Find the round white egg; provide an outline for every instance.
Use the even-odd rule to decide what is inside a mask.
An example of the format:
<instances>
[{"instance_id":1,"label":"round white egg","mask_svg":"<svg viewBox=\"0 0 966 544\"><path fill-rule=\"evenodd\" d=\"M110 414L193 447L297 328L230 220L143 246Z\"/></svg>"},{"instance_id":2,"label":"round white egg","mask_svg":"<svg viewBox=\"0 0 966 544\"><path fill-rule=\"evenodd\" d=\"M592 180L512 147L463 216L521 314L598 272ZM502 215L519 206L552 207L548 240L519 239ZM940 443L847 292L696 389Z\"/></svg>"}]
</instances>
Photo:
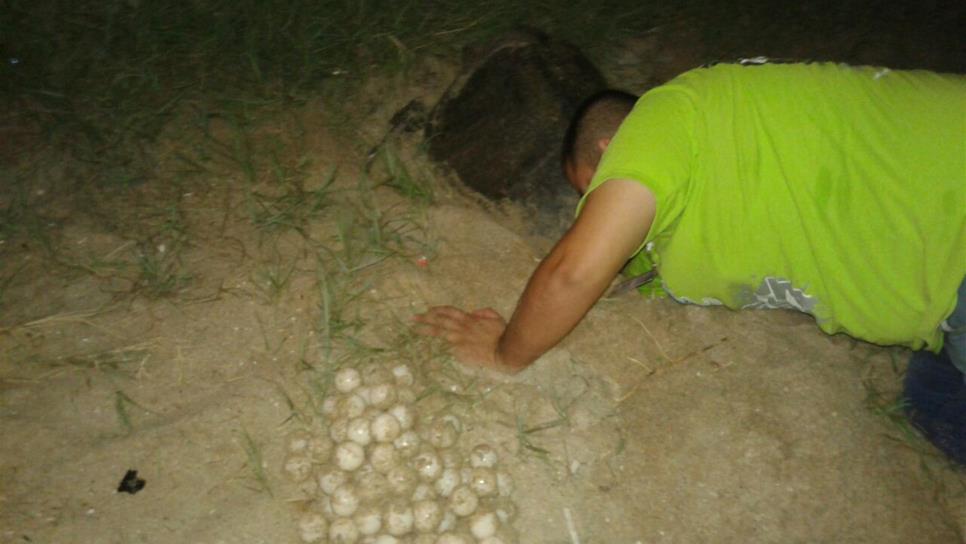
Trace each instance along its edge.
<instances>
[{"instance_id":1,"label":"round white egg","mask_svg":"<svg viewBox=\"0 0 966 544\"><path fill-rule=\"evenodd\" d=\"M331 422L328 429L329 438L335 442L342 442L347 439L348 425L348 420L344 418L338 418Z\"/></svg>"},{"instance_id":2,"label":"round white egg","mask_svg":"<svg viewBox=\"0 0 966 544\"><path fill-rule=\"evenodd\" d=\"M338 518L332 522L329 528L329 540L331 544L355 544L359 539L359 532L353 520L348 518Z\"/></svg>"},{"instance_id":3,"label":"round white egg","mask_svg":"<svg viewBox=\"0 0 966 544\"><path fill-rule=\"evenodd\" d=\"M439 525L436 529L437 533L444 533L451 530L456 526L457 520L455 515L452 511L447 509L444 513Z\"/></svg>"},{"instance_id":4,"label":"round white egg","mask_svg":"<svg viewBox=\"0 0 966 544\"><path fill-rule=\"evenodd\" d=\"M432 499L437 495L434 489L429 483L419 483L414 490L411 499L415 502Z\"/></svg>"},{"instance_id":5,"label":"round white egg","mask_svg":"<svg viewBox=\"0 0 966 544\"><path fill-rule=\"evenodd\" d=\"M498 489L498 485L496 473L492 469L483 467L473 468L471 472L469 485L478 496L483 497L489 497L495 495Z\"/></svg>"},{"instance_id":6,"label":"round white egg","mask_svg":"<svg viewBox=\"0 0 966 544\"><path fill-rule=\"evenodd\" d=\"M450 448L456 443L459 433L457 424L453 424L453 419L447 418L442 418L432 423L427 431L429 442L434 446L441 449Z\"/></svg>"},{"instance_id":7,"label":"round white egg","mask_svg":"<svg viewBox=\"0 0 966 544\"><path fill-rule=\"evenodd\" d=\"M387 413L381 413L374 418L371 425L371 433L373 438L379 442L392 442L400 436L401 429L399 421L393 416Z\"/></svg>"},{"instance_id":8,"label":"round white egg","mask_svg":"<svg viewBox=\"0 0 966 544\"><path fill-rule=\"evenodd\" d=\"M394 404L396 400L396 390L394 386L388 383L379 384L371 386L369 393L369 401L370 405L378 409L384 409L388 408Z\"/></svg>"},{"instance_id":9,"label":"round white egg","mask_svg":"<svg viewBox=\"0 0 966 544\"><path fill-rule=\"evenodd\" d=\"M365 462L365 453L363 447L354 442L342 442L335 448L334 457L337 465L340 469L351 472L359 468Z\"/></svg>"},{"instance_id":10,"label":"round white egg","mask_svg":"<svg viewBox=\"0 0 966 544\"><path fill-rule=\"evenodd\" d=\"M407 404L396 404L389 409L388 413L394 416L399 423L402 430L408 430L412 428L415 422L415 415L413 409Z\"/></svg>"},{"instance_id":11,"label":"round white egg","mask_svg":"<svg viewBox=\"0 0 966 544\"><path fill-rule=\"evenodd\" d=\"M335 468L331 468L319 474L318 481L319 488L327 495L331 495L335 490L335 489L344 484L348 481L348 476L346 472Z\"/></svg>"},{"instance_id":12,"label":"round white egg","mask_svg":"<svg viewBox=\"0 0 966 544\"><path fill-rule=\"evenodd\" d=\"M398 465L387 472L386 477L390 486L395 494L402 496L411 496L412 492L416 485L418 480L417 474L410 468L402 465Z\"/></svg>"},{"instance_id":13,"label":"round white egg","mask_svg":"<svg viewBox=\"0 0 966 544\"><path fill-rule=\"evenodd\" d=\"M512 492L514 487L512 477L506 473L497 471L499 472L496 473L498 490L499 495L504 497L509 496Z\"/></svg>"},{"instance_id":14,"label":"round white egg","mask_svg":"<svg viewBox=\"0 0 966 544\"><path fill-rule=\"evenodd\" d=\"M443 511L439 504L434 500L422 500L414 502L413 507L414 526L417 532L423 533L434 532L438 526L442 519Z\"/></svg>"},{"instance_id":15,"label":"round white egg","mask_svg":"<svg viewBox=\"0 0 966 544\"><path fill-rule=\"evenodd\" d=\"M284 466L284 471L293 482L301 482L305 480L311 475L313 466L311 459L302 454L289 456L285 461Z\"/></svg>"},{"instance_id":16,"label":"round white egg","mask_svg":"<svg viewBox=\"0 0 966 544\"><path fill-rule=\"evenodd\" d=\"M393 367L392 372L395 382L400 385L411 386L414 382L414 377L409 367L405 364L401 364Z\"/></svg>"},{"instance_id":17,"label":"round white egg","mask_svg":"<svg viewBox=\"0 0 966 544\"><path fill-rule=\"evenodd\" d=\"M471 515L476 511L479 503L479 497L467 486L462 485L455 488L449 498L449 507L457 516L464 517Z\"/></svg>"},{"instance_id":18,"label":"round white egg","mask_svg":"<svg viewBox=\"0 0 966 544\"><path fill-rule=\"evenodd\" d=\"M324 541L327 535L328 529L328 524L324 516L318 513L305 513L300 518L298 523L301 540L306 543L316 543Z\"/></svg>"},{"instance_id":19,"label":"round white egg","mask_svg":"<svg viewBox=\"0 0 966 544\"><path fill-rule=\"evenodd\" d=\"M425 481L435 481L439 476L442 470L442 465L438 457L435 452L428 451L418 454L413 460L413 465L420 477Z\"/></svg>"},{"instance_id":20,"label":"round white egg","mask_svg":"<svg viewBox=\"0 0 966 544\"><path fill-rule=\"evenodd\" d=\"M414 521L413 511L407 502L402 501L392 502L388 508L384 517L386 530L390 535L397 536L402 536L412 532Z\"/></svg>"},{"instance_id":21,"label":"round white egg","mask_svg":"<svg viewBox=\"0 0 966 544\"><path fill-rule=\"evenodd\" d=\"M491 445L485 444L480 444L473 448L470 455L470 463L473 468L493 468L498 461L498 455Z\"/></svg>"},{"instance_id":22,"label":"round white egg","mask_svg":"<svg viewBox=\"0 0 966 544\"><path fill-rule=\"evenodd\" d=\"M418 434L411 430L401 433L393 442L393 444L400 456L404 458L410 458L418 452L421 441Z\"/></svg>"},{"instance_id":23,"label":"round white egg","mask_svg":"<svg viewBox=\"0 0 966 544\"><path fill-rule=\"evenodd\" d=\"M495 535L499 524L499 522L495 514L491 512L477 512L469 520L471 532L476 539L481 540Z\"/></svg>"},{"instance_id":24,"label":"round white egg","mask_svg":"<svg viewBox=\"0 0 966 544\"><path fill-rule=\"evenodd\" d=\"M444 468L439 477L434 484L436 490L439 495L443 497L449 497L453 491L460 483L460 474L456 469L450 468Z\"/></svg>"},{"instance_id":25,"label":"round white egg","mask_svg":"<svg viewBox=\"0 0 966 544\"><path fill-rule=\"evenodd\" d=\"M345 367L336 372L334 379L334 383L337 390L343 393L348 393L360 386L362 380L360 373L355 368L349 367Z\"/></svg>"},{"instance_id":26,"label":"round white egg","mask_svg":"<svg viewBox=\"0 0 966 544\"><path fill-rule=\"evenodd\" d=\"M383 474L387 473L395 466L399 463L399 457L393 444L387 443L376 443L371 447L369 455L369 460L374 470Z\"/></svg>"},{"instance_id":27,"label":"round white egg","mask_svg":"<svg viewBox=\"0 0 966 544\"><path fill-rule=\"evenodd\" d=\"M365 470L364 466L356 475L357 491L360 498L363 502L373 502L378 501L392 492L392 488L384 474L371 470Z\"/></svg>"},{"instance_id":28,"label":"round white egg","mask_svg":"<svg viewBox=\"0 0 966 544\"><path fill-rule=\"evenodd\" d=\"M371 441L370 424L369 420L364 417L358 417L348 421L346 432L346 437L350 440L362 446L368 445Z\"/></svg>"},{"instance_id":29,"label":"round white egg","mask_svg":"<svg viewBox=\"0 0 966 544\"><path fill-rule=\"evenodd\" d=\"M330 458L334 444L328 436L314 436L308 440L307 452L314 462L319 463L325 462Z\"/></svg>"},{"instance_id":30,"label":"round white egg","mask_svg":"<svg viewBox=\"0 0 966 544\"><path fill-rule=\"evenodd\" d=\"M382 529L382 515L378 508L371 506L363 506L354 514L353 519L360 534L362 535L369 536L377 534Z\"/></svg>"},{"instance_id":31,"label":"round white egg","mask_svg":"<svg viewBox=\"0 0 966 544\"><path fill-rule=\"evenodd\" d=\"M360 503L358 495L353 485L345 484L335 489L331 496L331 504L333 512L338 516L347 517L352 516L358 508Z\"/></svg>"}]
</instances>

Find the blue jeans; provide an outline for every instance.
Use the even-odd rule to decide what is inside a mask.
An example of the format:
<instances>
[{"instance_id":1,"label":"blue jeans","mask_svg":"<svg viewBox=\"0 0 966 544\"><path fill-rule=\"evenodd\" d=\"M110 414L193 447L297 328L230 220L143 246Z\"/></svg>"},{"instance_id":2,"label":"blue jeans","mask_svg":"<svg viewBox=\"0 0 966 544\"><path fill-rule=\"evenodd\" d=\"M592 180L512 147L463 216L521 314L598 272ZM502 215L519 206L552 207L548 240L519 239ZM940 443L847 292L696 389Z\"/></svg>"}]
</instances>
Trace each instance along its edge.
<instances>
[{"instance_id":1,"label":"blue jeans","mask_svg":"<svg viewBox=\"0 0 966 544\"><path fill-rule=\"evenodd\" d=\"M952 314L943 322L942 327L945 333L944 347L952 362L964 375L966 381L966 277L958 289L957 304Z\"/></svg>"}]
</instances>

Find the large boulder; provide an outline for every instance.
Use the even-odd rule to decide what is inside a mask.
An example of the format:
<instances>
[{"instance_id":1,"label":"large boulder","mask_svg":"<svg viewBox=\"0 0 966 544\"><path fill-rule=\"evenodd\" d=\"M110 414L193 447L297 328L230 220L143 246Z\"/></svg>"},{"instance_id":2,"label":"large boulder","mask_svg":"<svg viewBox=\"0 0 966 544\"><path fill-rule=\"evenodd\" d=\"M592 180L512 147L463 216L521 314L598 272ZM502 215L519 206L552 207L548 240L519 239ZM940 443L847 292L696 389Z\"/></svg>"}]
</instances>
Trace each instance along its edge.
<instances>
[{"instance_id":1,"label":"large boulder","mask_svg":"<svg viewBox=\"0 0 966 544\"><path fill-rule=\"evenodd\" d=\"M561 142L571 117L582 100L606 86L599 71L573 46L537 33L519 31L471 52L463 70L431 113L426 130L431 158L450 166L467 186L493 200L508 198L534 210L537 230L551 234L572 215L577 196L564 179L560 163Z\"/></svg>"}]
</instances>

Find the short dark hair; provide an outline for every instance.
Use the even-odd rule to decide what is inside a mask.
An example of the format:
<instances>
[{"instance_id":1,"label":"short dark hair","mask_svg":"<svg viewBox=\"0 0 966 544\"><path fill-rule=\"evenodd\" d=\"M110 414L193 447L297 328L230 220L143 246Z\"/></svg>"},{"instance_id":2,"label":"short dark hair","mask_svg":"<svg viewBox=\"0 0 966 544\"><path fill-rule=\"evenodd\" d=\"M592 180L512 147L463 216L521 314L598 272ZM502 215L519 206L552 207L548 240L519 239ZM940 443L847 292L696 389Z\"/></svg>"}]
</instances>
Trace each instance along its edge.
<instances>
[{"instance_id":1,"label":"short dark hair","mask_svg":"<svg viewBox=\"0 0 966 544\"><path fill-rule=\"evenodd\" d=\"M633 108L638 99L635 95L620 90L608 89L594 94L583 101L576 110L564 138L561 157L562 166L579 161L595 167L599 161L601 154L596 145L600 139L612 137L623 120Z\"/></svg>"}]
</instances>

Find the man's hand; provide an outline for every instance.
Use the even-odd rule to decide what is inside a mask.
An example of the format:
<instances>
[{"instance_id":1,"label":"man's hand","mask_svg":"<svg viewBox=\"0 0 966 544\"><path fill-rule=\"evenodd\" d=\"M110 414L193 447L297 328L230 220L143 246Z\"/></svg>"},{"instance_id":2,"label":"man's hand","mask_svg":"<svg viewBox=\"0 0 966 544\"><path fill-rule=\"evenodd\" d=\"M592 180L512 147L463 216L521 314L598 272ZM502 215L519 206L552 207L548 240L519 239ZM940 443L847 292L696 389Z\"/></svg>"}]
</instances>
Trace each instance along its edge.
<instances>
[{"instance_id":1,"label":"man's hand","mask_svg":"<svg viewBox=\"0 0 966 544\"><path fill-rule=\"evenodd\" d=\"M504 364L499 355L499 341L506 328L506 322L495 310L488 308L467 312L451 306L438 306L429 309L426 313L418 315L413 318L418 324L414 330L419 334L443 338L448 342L455 357L464 364L483 367L509 373L519 372L523 367L512 367Z\"/></svg>"},{"instance_id":2,"label":"man's hand","mask_svg":"<svg viewBox=\"0 0 966 544\"><path fill-rule=\"evenodd\" d=\"M453 307L436 307L416 318L418 333L446 338L459 361L511 373L520 371L558 343L572 330L604 292L625 262L644 241L656 210L655 198L649 189L636 181L617 179L606 182L589 195L583 210L575 223L541 263L531 277L508 324L491 308L468 313Z\"/></svg>"}]
</instances>

